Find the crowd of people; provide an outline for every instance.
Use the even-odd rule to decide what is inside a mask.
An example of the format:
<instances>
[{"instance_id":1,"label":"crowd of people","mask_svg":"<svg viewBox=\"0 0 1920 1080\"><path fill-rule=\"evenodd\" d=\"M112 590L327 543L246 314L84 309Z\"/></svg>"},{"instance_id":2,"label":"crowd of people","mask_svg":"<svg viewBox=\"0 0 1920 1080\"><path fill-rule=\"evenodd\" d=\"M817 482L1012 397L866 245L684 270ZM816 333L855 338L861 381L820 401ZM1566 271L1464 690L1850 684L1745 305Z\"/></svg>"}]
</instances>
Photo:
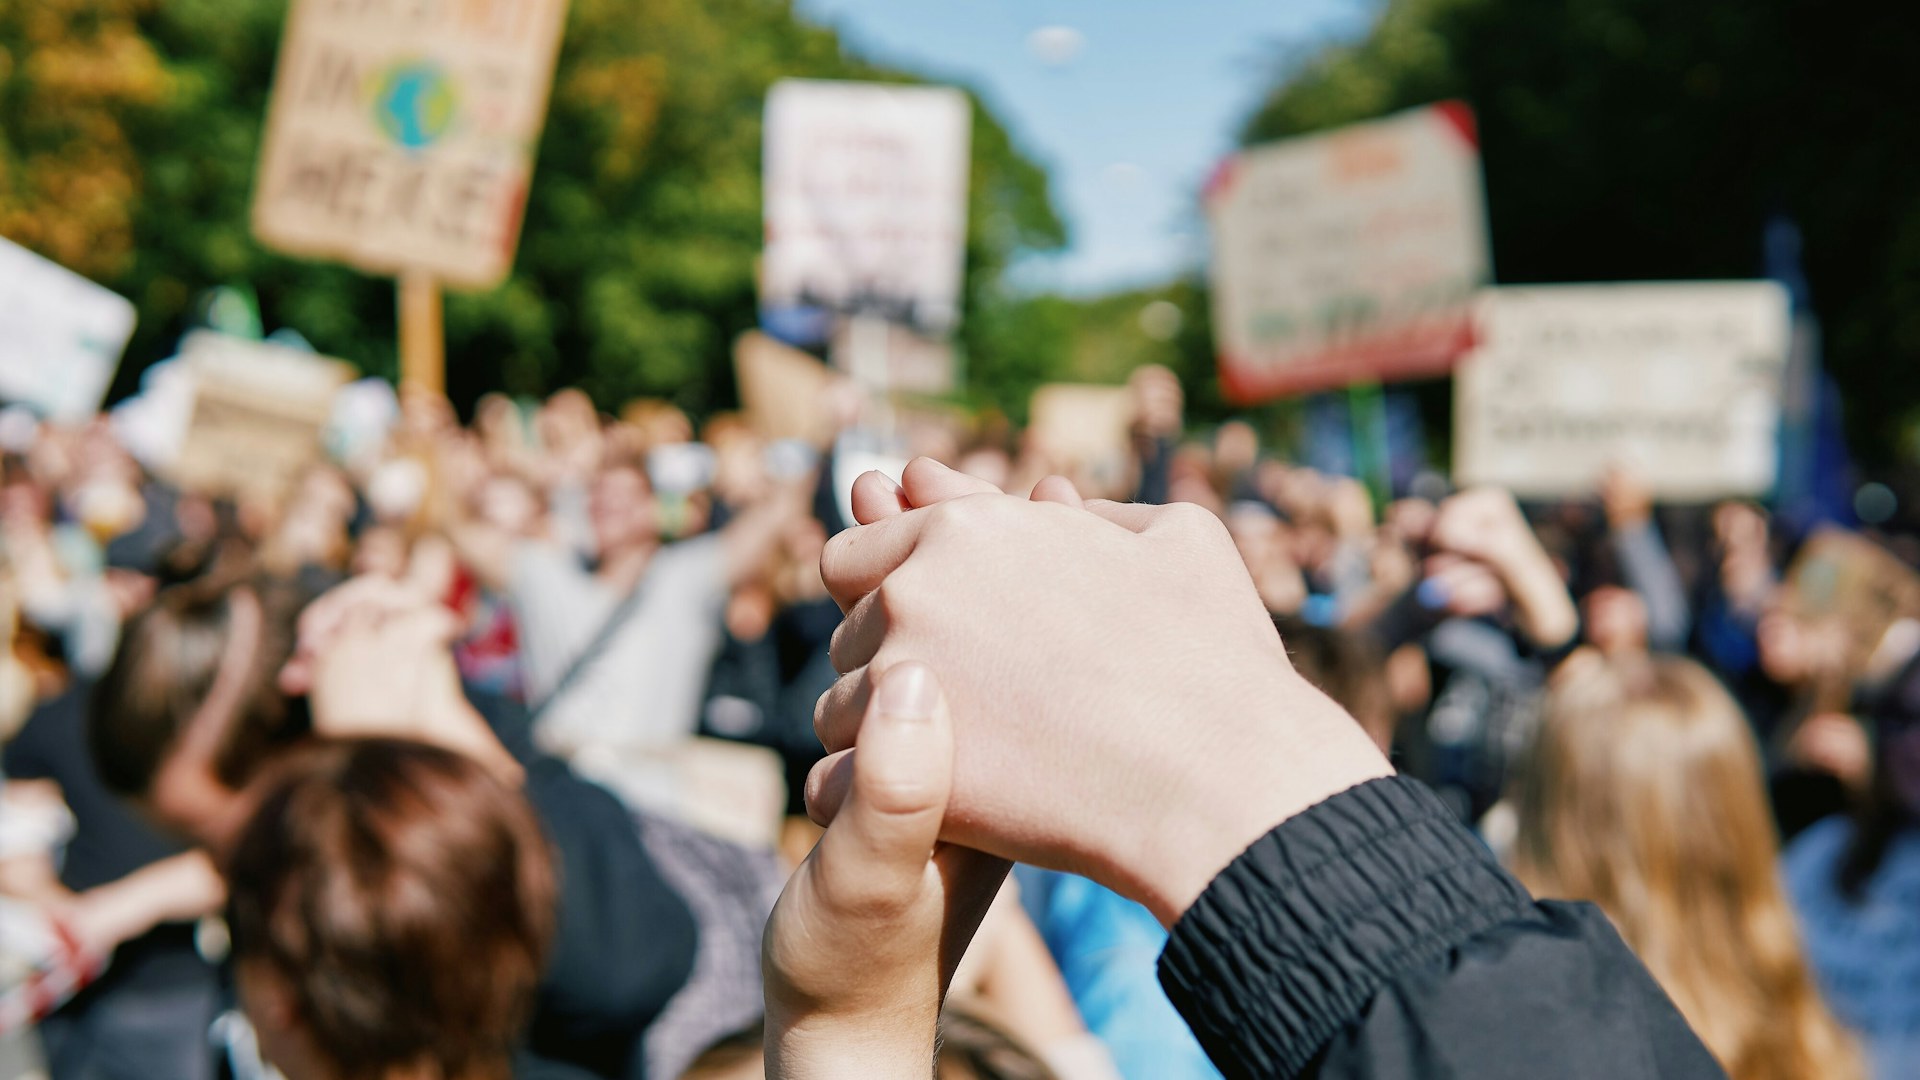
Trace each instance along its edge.
<instances>
[{"instance_id":1,"label":"crowd of people","mask_svg":"<svg viewBox=\"0 0 1920 1080\"><path fill-rule=\"evenodd\" d=\"M1617 470L1587 497L1534 506L1489 489L1388 498L1269 453L1247 423L1190 431L1171 372L1136 372L1132 440L1116 461L1068 458L1001 422L919 424L875 410L843 384L822 395L819 440L769 439L744 415L691 421L659 401L605 416L578 390L530 403L489 396L463 425L443 398L417 393L282 487L180 491L135 455L110 416L76 428L0 416L0 735L0 1044L43 1060L50 1080L286 1076L286 1080L914 1076L1158 1080L1220 1076L1920 1076L1920 608L1830 602L1853 566L1807 560L1821 534L1777 523L1760 504L1658 507L1643 477ZM1908 540L1848 533L1899 574ZM893 478L857 470L878 445L910 464Z\"/></svg>"}]
</instances>

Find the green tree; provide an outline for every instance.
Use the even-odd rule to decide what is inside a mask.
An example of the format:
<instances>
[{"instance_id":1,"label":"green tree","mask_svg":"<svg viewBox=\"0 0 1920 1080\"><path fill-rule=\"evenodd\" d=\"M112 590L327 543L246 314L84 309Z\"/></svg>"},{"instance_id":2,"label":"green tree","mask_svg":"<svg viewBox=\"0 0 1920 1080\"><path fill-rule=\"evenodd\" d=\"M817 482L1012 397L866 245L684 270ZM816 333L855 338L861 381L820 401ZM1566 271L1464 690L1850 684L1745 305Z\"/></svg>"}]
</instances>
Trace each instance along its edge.
<instances>
[{"instance_id":1,"label":"green tree","mask_svg":"<svg viewBox=\"0 0 1920 1080\"><path fill-rule=\"evenodd\" d=\"M1370 34L1358 42L1330 49L1288 72L1244 127L1248 143L1288 136L1455 96L1471 102L1480 118L1496 275L1503 282L1749 278L1762 274L1762 232L1772 214L1789 214L1804 230L1806 268L1825 328L1827 365L1843 386L1854 448L1872 460L1887 461L1920 415L1920 188L1920 140L1913 139L1906 107L1920 92L1920 22L1898 7L1847 12L1801 0L1388 0Z\"/></svg>"},{"instance_id":2,"label":"green tree","mask_svg":"<svg viewBox=\"0 0 1920 1080\"><path fill-rule=\"evenodd\" d=\"M446 317L450 393L460 403L494 388L526 393L579 384L607 408L635 395L665 396L698 413L730 403L732 338L756 321L753 273L761 242L759 175L762 105L767 87L783 76L917 81L849 53L834 32L799 19L788 0L572 0L515 272L498 290L449 297ZM136 301L141 320L116 390L129 391L141 367L164 355L193 317L193 301L209 286L245 283L257 294L266 325L296 327L322 350L382 374L394 371L395 310L392 284L339 267L281 257L258 246L248 231L248 204L286 0L0 0L0 232L78 268ZM1066 238L1041 169L1021 153L997 119L976 100L963 346L992 373L998 352L1023 346L994 336L1003 306L1020 304L998 282L1019 251L1060 247ZM95 176L100 198L70 202L75 170Z\"/></svg>"}]
</instances>

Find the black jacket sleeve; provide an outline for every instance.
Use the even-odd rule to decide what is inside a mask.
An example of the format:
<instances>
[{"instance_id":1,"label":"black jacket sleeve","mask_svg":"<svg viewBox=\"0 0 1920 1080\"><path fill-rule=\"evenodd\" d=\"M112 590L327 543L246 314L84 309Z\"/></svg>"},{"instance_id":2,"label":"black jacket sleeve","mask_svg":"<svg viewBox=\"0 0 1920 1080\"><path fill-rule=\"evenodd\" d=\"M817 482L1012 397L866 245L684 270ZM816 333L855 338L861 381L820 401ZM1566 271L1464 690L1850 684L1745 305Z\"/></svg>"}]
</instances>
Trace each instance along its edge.
<instances>
[{"instance_id":1,"label":"black jacket sleeve","mask_svg":"<svg viewBox=\"0 0 1920 1080\"><path fill-rule=\"evenodd\" d=\"M1537 903L1431 793L1414 781L1388 777L1343 792L1274 829L1223 871L1174 928L1161 962L1162 983L1212 1059L1228 1078L1346 1077L1498 1080L1543 1077L1630 1080L1722 1077L1721 1070L1662 991L1597 909L1585 904Z\"/></svg>"}]
</instances>

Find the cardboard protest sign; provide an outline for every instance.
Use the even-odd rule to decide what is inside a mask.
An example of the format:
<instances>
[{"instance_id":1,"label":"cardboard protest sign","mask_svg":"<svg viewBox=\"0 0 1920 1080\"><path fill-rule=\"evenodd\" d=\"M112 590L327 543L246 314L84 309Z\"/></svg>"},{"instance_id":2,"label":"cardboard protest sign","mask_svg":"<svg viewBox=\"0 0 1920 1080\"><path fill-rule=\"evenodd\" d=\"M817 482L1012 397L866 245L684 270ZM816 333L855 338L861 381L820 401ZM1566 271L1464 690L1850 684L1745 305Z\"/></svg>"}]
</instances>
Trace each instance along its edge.
<instances>
[{"instance_id":1,"label":"cardboard protest sign","mask_svg":"<svg viewBox=\"0 0 1920 1080\"><path fill-rule=\"evenodd\" d=\"M1129 484L1132 462L1130 431L1135 412L1134 397L1127 387L1071 384L1048 384L1036 389L1030 403L1029 437L1050 468L1064 472L1088 497L1115 497Z\"/></svg>"},{"instance_id":2,"label":"cardboard protest sign","mask_svg":"<svg viewBox=\"0 0 1920 1080\"><path fill-rule=\"evenodd\" d=\"M1459 483L1500 485L1528 498L1591 495L1609 466L1635 470L1661 499L1682 501L1765 494L1774 483L1781 386L1790 332L1787 296L1772 282L1548 286L1491 290L1476 305L1478 344L1456 375L1455 472Z\"/></svg>"},{"instance_id":3,"label":"cardboard protest sign","mask_svg":"<svg viewBox=\"0 0 1920 1080\"><path fill-rule=\"evenodd\" d=\"M510 271L565 14L565 0L417 3L398 0L295 0L289 14L276 73L254 198L253 230L263 243L291 254L340 261L371 273L425 272L456 287L485 288L498 284Z\"/></svg>"},{"instance_id":4,"label":"cardboard protest sign","mask_svg":"<svg viewBox=\"0 0 1920 1080\"><path fill-rule=\"evenodd\" d=\"M1337 130L1246 149L1221 163L1204 194L1211 233L1214 319L1222 381L1229 396L1242 403L1348 385L1444 373L1470 343L1470 304L1474 292L1492 278L1481 173L1473 115L1460 103L1444 103Z\"/></svg>"},{"instance_id":5,"label":"cardboard protest sign","mask_svg":"<svg viewBox=\"0 0 1920 1080\"><path fill-rule=\"evenodd\" d=\"M136 321L135 307L130 301L20 246L0 238L0 399L27 404L55 422L81 422L98 411Z\"/></svg>"},{"instance_id":6,"label":"cardboard protest sign","mask_svg":"<svg viewBox=\"0 0 1920 1080\"><path fill-rule=\"evenodd\" d=\"M736 341L734 353L736 379L743 410L752 426L764 437L771 440L793 438L820 446L830 437L833 420L824 407L823 398L835 377L829 368L814 357L759 332L747 332Z\"/></svg>"},{"instance_id":7,"label":"cardboard protest sign","mask_svg":"<svg viewBox=\"0 0 1920 1080\"><path fill-rule=\"evenodd\" d=\"M937 336L957 324L967 222L971 113L967 97L956 89L786 79L769 92L765 113L764 188L765 252L761 269L762 307L770 309L817 308L881 315Z\"/></svg>"},{"instance_id":8,"label":"cardboard protest sign","mask_svg":"<svg viewBox=\"0 0 1920 1080\"><path fill-rule=\"evenodd\" d=\"M1890 552L1859 534L1824 526L1807 540L1788 569L1782 597L1783 610L1801 621L1807 632L1817 636L1831 632L1840 643L1845 674L1856 678L1867 672L1870 659L1896 620L1920 617L1920 575Z\"/></svg>"},{"instance_id":9,"label":"cardboard protest sign","mask_svg":"<svg viewBox=\"0 0 1920 1080\"><path fill-rule=\"evenodd\" d=\"M219 495L273 495L282 491L320 456L322 431L331 417L336 393L354 377L351 366L285 346L197 330L182 342L180 356L194 383L194 398L184 437L168 471L170 479L184 489Z\"/></svg>"}]
</instances>

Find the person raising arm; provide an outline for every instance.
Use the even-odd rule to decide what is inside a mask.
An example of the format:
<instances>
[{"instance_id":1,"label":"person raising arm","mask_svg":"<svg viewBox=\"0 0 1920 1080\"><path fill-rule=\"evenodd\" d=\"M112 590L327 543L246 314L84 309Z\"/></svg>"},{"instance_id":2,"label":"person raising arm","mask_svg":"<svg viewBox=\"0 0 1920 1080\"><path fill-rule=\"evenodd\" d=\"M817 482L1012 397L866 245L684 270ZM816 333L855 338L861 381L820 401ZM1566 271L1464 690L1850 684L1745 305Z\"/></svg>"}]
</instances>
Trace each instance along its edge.
<instances>
[{"instance_id":1,"label":"person raising arm","mask_svg":"<svg viewBox=\"0 0 1920 1080\"><path fill-rule=\"evenodd\" d=\"M1040 503L1010 499L922 460L909 467L902 487L869 475L856 495L863 526L834 539L822 560L826 582L850 615L834 641L835 665L846 674L821 701L817 725L830 754L809 781L810 808L834 830L843 807L857 806L866 716L900 664L913 660L938 673L955 740L939 841L1086 875L1146 905L1173 933L1161 963L1162 982L1216 1064L1230 1077L1720 1077L1718 1065L1596 908L1534 901L1428 791L1396 775L1350 717L1295 674L1222 525L1198 508L1085 503L1050 481ZM890 933L868 905L852 903L823 917L836 934ZM770 1040L797 1029L836 1001L827 993L776 1021ZM899 976L894 963L863 951L862 985ZM898 1031L902 1013L854 1008L873 1031ZM876 857L874 845L848 843L816 853L820 860ZM939 950L897 961L922 964L919 985L938 987ZM777 918L770 928L770 956L795 932Z\"/></svg>"}]
</instances>

